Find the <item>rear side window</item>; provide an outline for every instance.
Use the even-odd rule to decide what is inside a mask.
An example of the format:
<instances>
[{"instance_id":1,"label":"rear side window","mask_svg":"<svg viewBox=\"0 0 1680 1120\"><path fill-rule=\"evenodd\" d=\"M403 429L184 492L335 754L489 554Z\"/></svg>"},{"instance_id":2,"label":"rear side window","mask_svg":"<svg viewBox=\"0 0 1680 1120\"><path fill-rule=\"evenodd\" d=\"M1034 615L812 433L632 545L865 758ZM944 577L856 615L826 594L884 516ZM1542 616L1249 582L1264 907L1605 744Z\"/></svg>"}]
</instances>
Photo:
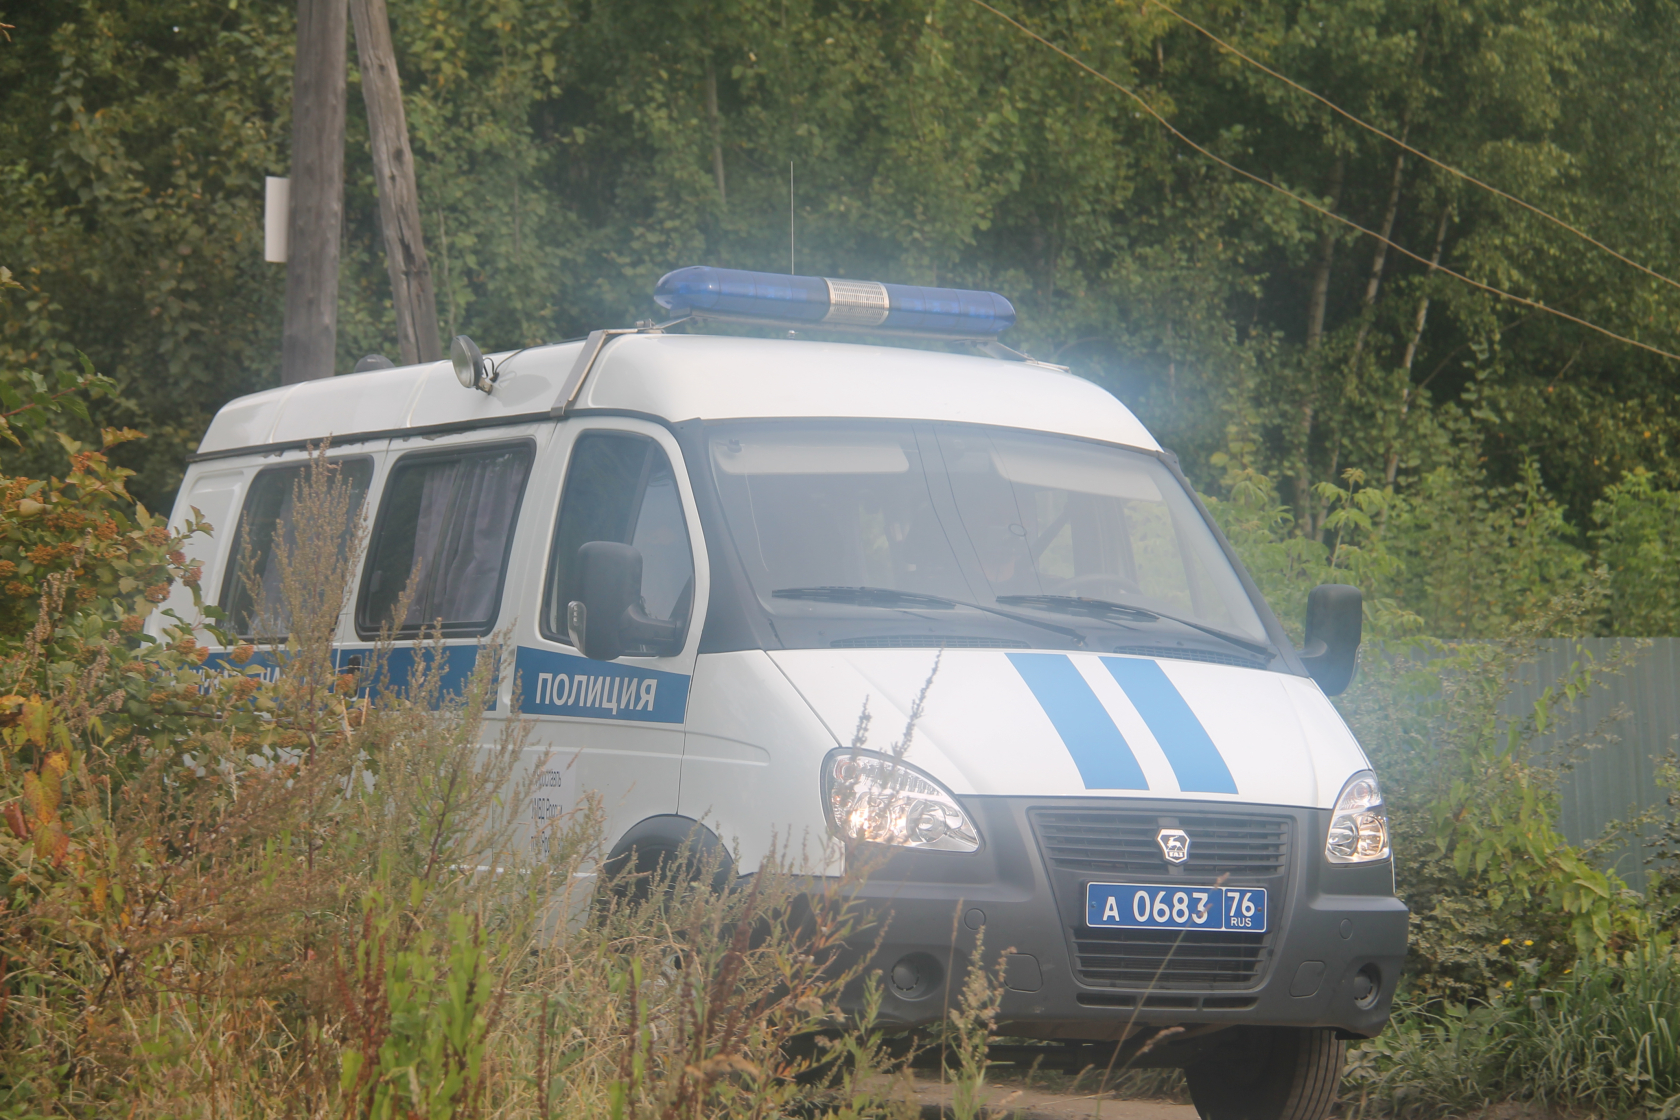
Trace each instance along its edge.
<instances>
[{"instance_id":1,"label":"rear side window","mask_svg":"<svg viewBox=\"0 0 1680 1120\"><path fill-rule=\"evenodd\" d=\"M593 541L610 541L635 546L643 560L642 596L644 613L655 619L687 623L694 593L694 567L686 520L671 463L663 449L650 438L623 432L596 431L580 434L571 456L554 537L542 619L544 637L570 644L564 623L566 603L578 597L577 560L580 546ZM628 648L630 655L653 653L653 649Z\"/></svg>"},{"instance_id":2,"label":"rear side window","mask_svg":"<svg viewBox=\"0 0 1680 1120\"><path fill-rule=\"evenodd\" d=\"M290 623L281 589L281 572L276 546L279 541L288 553L295 551L294 508L308 463L297 464L261 470L250 485L234 538L232 550L219 601L236 633L243 637L276 640L286 638ZM344 540L365 499L373 471L371 458L352 458L328 461L350 491Z\"/></svg>"},{"instance_id":3,"label":"rear side window","mask_svg":"<svg viewBox=\"0 0 1680 1120\"><path fill-rule=\"evenodd\" d=\"M517 516L532 460L532 445L521 443L406 455L395 464L387 482L372 536L356 620L358 632L368 638L394 620L398 634L411 634L437 624L446 636L482 636L494 628ZM407 594L401 618L395 617Z\"/></svg>"}]
</instances>

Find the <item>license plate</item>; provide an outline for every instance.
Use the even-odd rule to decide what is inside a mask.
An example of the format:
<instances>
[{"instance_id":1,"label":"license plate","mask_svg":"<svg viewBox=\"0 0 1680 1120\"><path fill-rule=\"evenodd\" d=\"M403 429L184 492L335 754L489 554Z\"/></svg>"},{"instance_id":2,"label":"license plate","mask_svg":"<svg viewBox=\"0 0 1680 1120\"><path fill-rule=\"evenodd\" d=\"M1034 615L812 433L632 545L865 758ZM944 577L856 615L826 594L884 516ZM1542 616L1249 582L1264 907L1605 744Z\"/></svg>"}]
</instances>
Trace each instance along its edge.
<instances>
[{"instance_id":1,"label":"license plate","mask_svg":"<svg viewBox=\"0 0 1680 1120\"><path fill-rule=\"evenodd\" d=\"M1251 932L1267 931L1267 893L1265 888L1091 883L1087 887L1087 926L1150 929L1215 930Z\"/></svg>"}]
</instances>

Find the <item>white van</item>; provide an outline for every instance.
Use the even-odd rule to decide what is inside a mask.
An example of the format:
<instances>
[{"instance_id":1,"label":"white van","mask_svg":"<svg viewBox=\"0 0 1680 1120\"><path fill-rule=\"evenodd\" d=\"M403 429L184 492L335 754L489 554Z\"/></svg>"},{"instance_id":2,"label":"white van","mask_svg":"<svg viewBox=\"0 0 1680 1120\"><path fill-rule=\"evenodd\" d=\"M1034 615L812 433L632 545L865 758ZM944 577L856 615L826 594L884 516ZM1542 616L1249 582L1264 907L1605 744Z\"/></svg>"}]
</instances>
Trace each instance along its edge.
<instances>
[{"instance_id":1,"label":"white van","mask_svg":"<svg viewBox=\"0 0 1680 1120\"><path fill-rule=\"evenodd\" d=\"M888 1021L917 1026L942 1018L976 929L991 952L1008 948L1002 1034L1083 1043L1154 1044L1147 1060L1187 1066L1197 1107L1220 1120L1317 1120L1331 1107L1346 1041L1383 1028L1406 950L1407 910L1395 897L1385 809L1367 759L1326 696L1348 684L1359 639L1361 604L1354 588L1317 588L1307 613L1307 650L1296 652L1176 465L1126 407L1094 384L997 344L1014 311L999 295L691 267L664 277L655 296L678 317L767 323L786 338L721 337L649 324L487 358L458 337L450 361L314 381L240 398L220 410L186 472L174 518L196 506L217 527L247 526L259 573L310 444L323 440L370 505L371 539L339 637L343 659L370 648L418 559L421 579L403 627L441 618L457 679L469 672L483 637L509 627L535 757L552 757L530 812L537 823L598 790L617 851L655 860L693 836L721 841L749 875L777 837L852 835L890 848L864 893L893 917L879 953ZM258 610L235 576L242 534L222 531L205 557L204 589L239 621ZM804 328L968 340L973 354L804 340ZM925 705L902 761L890 753L925 685ZM850 749L864 707L871 714L862 751ZM505 711L515 675L502 674Z\"/></svg>"}]
</instances>

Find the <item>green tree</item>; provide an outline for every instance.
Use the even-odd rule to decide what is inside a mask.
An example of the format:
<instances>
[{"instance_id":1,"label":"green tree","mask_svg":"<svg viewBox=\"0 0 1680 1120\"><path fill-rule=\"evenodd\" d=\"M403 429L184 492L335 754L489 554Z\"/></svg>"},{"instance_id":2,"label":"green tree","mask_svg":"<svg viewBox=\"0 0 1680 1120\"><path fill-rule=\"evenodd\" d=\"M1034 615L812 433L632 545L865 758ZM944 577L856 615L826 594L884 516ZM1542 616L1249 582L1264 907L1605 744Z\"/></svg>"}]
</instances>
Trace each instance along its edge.
<instances>
[{"instance_id":1,"label":"green tree","mask_svg":"<svg viewBox=\"0 0 1680 1120\"><path fill-rule=\"evenodd\" d=\"M1680 634L1680 492L1656 488L1654 476L1641 468L1606 488L1593 513L1599 527L1594 533L1602 558L1612 573L1608 627L1612 633L1637 636Z\"/></svg>"},{"instance_id":2,"label":"green tree","mask_svg":"<svg viewBox=\"0 0 1680 1120\"><path fill-rule=\"evenodd\" d=\"M45 376L80 368L79 348L115 380L115 395L93 405L94 424L142 426L151 438L124 458L139 471L134 492L149 504L166 508L184 460L223 400L277 383L281 273L261 260L262 175L284 172L283 148L291 68L292 16L278 7L197 0L168 6L87 0L72 4L34 4L6 16L16 27L0 55L0 250L26 291L0 309L0 366L32 367ZM37 475L63 467L57 456L31 467Z\"/></svg>"},{"instance_id":3,"label":"green tree","mask_svg":"<svg viewBox=\"0 0 1680 1120\"><path fill-rule=\"evenodd\" d=\"M391 9L444 328L494 347L527 345L656 314L647 294L661 272L692 262L829 274L999 289L1021 310L1014 342L1112 388L1174 448L1199 486L1219 493L1233 425L1253 467L1276 481L1291 533L1329 546L1335 487L1350 467L1397 498L1418 498L1448 468L1471 502L1519 519L1524 488L1541 487L1566 525L1584 528L1606 486L1639 467L1670 489L1680 483L1671 361L1458 282L1444 268L1671 351L1680 347L1680 290L1603 252L1542 217L1401 150L1253 64L1264 64L1438 159L1523 198L1667 275L1680 275L1680 234L1662 202L1680 189L1680 139L1671 105L1680 56L1677 1L1384 0L1110 5L1060 0L1009 0L1005 12L1129 90L1219 157L1391 239L1410 257L1190 151L1117 87L1098 80L971 0L637 0L588 6L561 0L396 0ZM25 7L0 62L0 166L12 204L0 218L0 252L33 290L0 321L2 355L46 371L71 362L72 336L121 388L95 419L144 427L155 437L129 456L144 500L167 501L182 454L223 399L275 382L280 270L257 259L260 175L285 170L290 11L197 1L164 15L138 0ZM339 366L394 344L364 124L351 112Z\"/></svg>"}]
</instances>

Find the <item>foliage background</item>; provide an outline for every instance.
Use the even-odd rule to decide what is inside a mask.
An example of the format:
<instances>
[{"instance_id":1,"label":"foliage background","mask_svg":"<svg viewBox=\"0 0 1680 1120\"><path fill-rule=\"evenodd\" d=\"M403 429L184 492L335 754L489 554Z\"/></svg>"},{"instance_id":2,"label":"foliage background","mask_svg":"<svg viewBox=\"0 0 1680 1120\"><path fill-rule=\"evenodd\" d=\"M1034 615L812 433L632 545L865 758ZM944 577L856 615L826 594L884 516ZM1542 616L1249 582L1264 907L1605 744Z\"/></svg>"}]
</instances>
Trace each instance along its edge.
<instances>
[{"instance_id":1,"label":"foliage background","mask_svg":"<svg viewBox=\"0 0 1680 1120\"><path fill-rule=\"evenodd\" d=\"M687 262L779 270L788 264L789 161L799 271L998 289L1021 310L1013 342L1113 388L1158 432L1204 491L1228 494L1227 457L1274 480L1293 535L1329 541L1330 503L1313 490L1357 467L1373 486L1416 498L1415 529L1455 540L1455 557L1419 545L1407 597L1434 634L1499 634L1515 610L1477 575L1488 548L1528 548L1528 575L1545 583L1608 561L1639 594L1615 594L1596 626L1618 633L1673 633L1675 587L1664 516L1680 483L1674 363L1461 286L1193 155L1125 99L967 0L395 0L391 7L444 331L470 333L488 349L554 340L655 313L647 296L660 273ZM0 49L0 253L30 290L0 317L0 359L48 372L75 366L77 345L121 387L94 420L143 428L152 438L117 452L143 502L167 503L186 453L223 400L276 383L283 270L260 261L262 176L286 173L293 18L289 7L232 0L11 2L0 20L16 26ZM1179 11L1287 75L1448 163L1528 199L1666 275L1680 274L1680 236L1671 206L1680 188L1680 11L1673 0L1190 1ZM1668 350L1680 350L1680 289L1619 263L1536 216L1413 159L1220 49L1157 3L1022 0L1006 10L1142 95L1189 135L1270 181L1313 198L1447 266ZM395 343L358 85L352 72L339 367Z\"/></svg>"}]
</instances>

